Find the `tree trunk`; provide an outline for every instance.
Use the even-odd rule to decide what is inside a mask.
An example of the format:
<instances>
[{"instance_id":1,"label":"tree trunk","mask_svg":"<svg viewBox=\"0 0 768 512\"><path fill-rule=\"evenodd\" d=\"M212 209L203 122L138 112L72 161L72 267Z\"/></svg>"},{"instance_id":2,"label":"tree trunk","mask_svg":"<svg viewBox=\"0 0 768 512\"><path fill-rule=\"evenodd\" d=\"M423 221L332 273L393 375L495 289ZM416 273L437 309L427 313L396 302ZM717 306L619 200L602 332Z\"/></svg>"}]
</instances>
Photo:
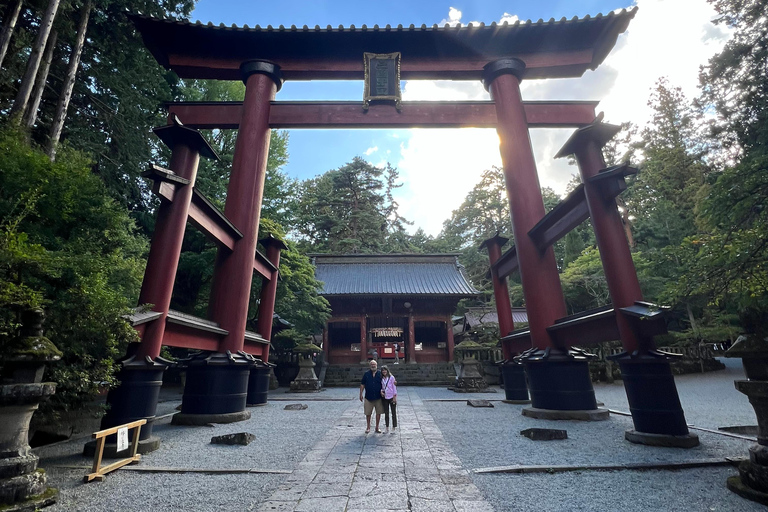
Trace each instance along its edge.
<instances>
[{"instance_id":1,"label":"tree trunk","mask_svg":"<svg viewBox=\"0 0 768 512\"><path fill-rule=\"evenodd\" d=\"M57 40L58 32L54 29L49 37L42 63L42 67L31 95L31 101L23 119L23 125L28 128L32 128L36 122L37 118L37 114L45 88Z\"/></svg>"},{"instance_id":2,"label":"tree trunk","mask_svg":"<svg viewBox=\"0 0 768 512\"><path fill-rule=\"evenodd\" d=\"M23 114L26 110L35 80L42 58L43 51L47 42L60 1L61 0L50 0L48 6L40 24L40 28L29 58L27 68L9 116L15 123L19 123Z\"/></svg>"},{"instance_id":3,"label":"tree trunk","mask_svg":"<svg viewBox=\"0 0 768 512\"><path fill-rule=\"evenodd\" d=\"M9 8L5 23L0 34L0 68L2 63L7 52L12 35L22 6L23 0L17 0L16 4L10 7Z\"/></svg>"},{"instance_id":4,"label":"tree trunk","mask_svg":"<svg viewBox=\"0 0 768 512\"><path fill-rule=\"evenodd\" d=\"M75 45L73 46L66 74L53 119L47 151L49 158L53 161L55 158L56 148L60 139L68 107L69 102L71 98L73 89L85 39L90 13L92 6L92 1L88 0L83 6L79 22Z\"/></svg>"}]
</instances>

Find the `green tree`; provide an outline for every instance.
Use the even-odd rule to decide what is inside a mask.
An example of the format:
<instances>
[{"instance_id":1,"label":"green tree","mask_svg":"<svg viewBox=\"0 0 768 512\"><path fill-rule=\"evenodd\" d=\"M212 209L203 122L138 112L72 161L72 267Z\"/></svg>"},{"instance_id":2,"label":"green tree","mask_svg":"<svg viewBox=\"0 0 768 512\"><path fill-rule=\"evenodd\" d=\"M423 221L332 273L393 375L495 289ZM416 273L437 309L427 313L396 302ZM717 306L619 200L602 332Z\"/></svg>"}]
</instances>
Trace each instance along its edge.
<instances>
[{"instance_id":1,"label":"green tree","mask_svg":"<svg viewBox=\"0 0 768 512\"><path fill-rule=\"evenodd\" d=\"M634 240L640 248L653 250L679 244L683 238L696 232L695 213L696 197L709 171L704 159L708 149L700 134L698 116L679 88L672 87L665 78L657 82L648 104L653 110L652 122L641 131L639 141L636 145L642 157L637 176L629 179L630 185L623 197L624 203L634 218Z\"/></svg>"},{"instance_id":2,"label":"green tree","mask_svg":"<svg viewBox=\"0 0 768 512\"><path fill-rule=\"evenodd\" d=\"M714 183L700 190L697 203L699 233L685 239L675 254L687 267L687 271L670 291L671 299L689 300L699 296L708 308L716 310L726 317L738 313L744 329L765 335L768 324L768 215L765 206L768 202L768 108L768 79L765 70L768 65L768 39L765 28L768 24L768 4L758 0L713 0L713 4L719 14L716 23L729 25L735 32L721 53L712 58L700 75L702 90L700 103L718 115L711 124L712 134L722 149L715 160L725 168L714 177Z\"/></svg>"},{"instance_id":3,"label":"green tree","mask_svg":"<svg viewBox=\"0 0 768 512\"><path fill-rule=\"evenodd\" d=\"M399 186L397 170L388 164L383 168L376 167L359 157L355 157L351 162L337 169L300 183L297 219L295 229L303 247L319 252L340 253L361 253L402 252L410 249L405 232L406 221L398 214L398 206L391 193Z\"/></svg>"},{"instance_id":4,"label":"green tree","mask_svg":"<svg viewBox=\"0 0 768 512\"><path fill-rule=\"evenodd\" d=\"M7 343L15 328L15 315L24 307L41 305L46 309L46 334L64 354L61 362L51 367L49 378L58 383L57 393L53 399L53 405L78 406L87 403L104 383L112 382L112 365L115 358L123 353L128 342L136 339L136 333L121 317L135 304L143 271L146 242L137 232L125 209L112 200L98 177L91 173L89 160L79 152L63 150L55 164L42 152L28 147L23 135L0 131L0 149L5 157L0 160L0 225L2 229L0 247L0 344Z\"/></svg>"}]
</instances>

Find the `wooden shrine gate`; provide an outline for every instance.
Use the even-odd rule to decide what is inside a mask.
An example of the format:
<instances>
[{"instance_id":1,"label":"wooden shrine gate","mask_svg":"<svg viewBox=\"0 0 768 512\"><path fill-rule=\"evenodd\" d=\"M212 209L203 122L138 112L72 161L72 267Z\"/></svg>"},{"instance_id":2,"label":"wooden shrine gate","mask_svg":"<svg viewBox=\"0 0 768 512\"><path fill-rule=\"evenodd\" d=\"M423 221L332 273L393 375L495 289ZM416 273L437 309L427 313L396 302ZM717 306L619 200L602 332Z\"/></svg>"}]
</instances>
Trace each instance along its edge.
<instances>
[{"instance_id":1,"label":"wooden shrine gate","mask_svg":"<svg viewBox=\"0 0 768 512\"><path fill-rule=\"evenodd\" d=\"M173 149L170 172L156 168L150 173L164 206L171 220L155 234L141 298L160 314L146 322L138 355L124 363L125 380L113 395L118 396L130 377L164 365L157 358L161 344L205 348L211 351L190 364L181 415L184 422L235 421L246 417L245 398L252 355L267 361L269 332L281 241L268 241L266 258L255 251L271 128L495 127L498 133L516 246L502 256L503 237L487 240L508 372L520 376L524 365L533 406L524 413L540 417L585 417L605 419L597 408L584 353L572 346L620 338L626 351L619 359L636 429L627 436L634 442L691 445L699 440L689 434L666 356L654 350L653 336L664 329L657 310L643 302L614 198L624 187L624 176L635 171L627 166L606 169L600 149L617 131L595 115L596 102L553 101L523 102L520 91L521 80L576 77L599 66L636 13L636 8L580 19L450 27L272 27L238 28L133 16L133 21L157 61L183 78L243 80L247 89L243 103L185 103L168 105L170 125L157 133ZM568 318L552 244L588 217L592 219L613 304L610 311ZM187 319L183 331L168 309L183 228L188 218L219 245L210 302L209 320ZM546 216L528 130L537 127L578 128L558 156L576 154L584 184ZM196 128L238 129L238 134L224 213L218 212L193 190L199 155L213 155ZM481 80L493 99L487 102L400 102L399 79ZM366 80L366 102L275 102L276 95L285 80L350 80ZM521 274L530 329L514 333L505 277L516 270ZM253 270L265 279L258 334L244 330ZM129 419L154 417L156 394L112 401L114 411L140 410ZM376 62L377 81L372 89L369 65L385 58L395 63ZM157 246L164 257L153 258Z\"/></svg>"}]
</instances>

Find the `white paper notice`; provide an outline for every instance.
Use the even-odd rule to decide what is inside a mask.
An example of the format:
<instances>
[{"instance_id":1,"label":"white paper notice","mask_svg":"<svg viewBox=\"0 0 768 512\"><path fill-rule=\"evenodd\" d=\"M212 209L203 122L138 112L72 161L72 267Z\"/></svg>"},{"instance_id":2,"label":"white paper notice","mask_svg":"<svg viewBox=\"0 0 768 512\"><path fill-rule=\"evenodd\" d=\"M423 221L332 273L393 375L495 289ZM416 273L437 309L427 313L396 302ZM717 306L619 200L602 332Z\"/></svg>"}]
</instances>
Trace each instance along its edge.
<instances>
[{"instance_id":1,"label":"white paper notice","mask_svg":"<svg viewBox=\"0 0 768 512\"><path fill-rule=\"evenodd\" d=\"M128 449L128 428L120 428L117 432L117 451L119 452Z\"/></svg>"}]
</instances>

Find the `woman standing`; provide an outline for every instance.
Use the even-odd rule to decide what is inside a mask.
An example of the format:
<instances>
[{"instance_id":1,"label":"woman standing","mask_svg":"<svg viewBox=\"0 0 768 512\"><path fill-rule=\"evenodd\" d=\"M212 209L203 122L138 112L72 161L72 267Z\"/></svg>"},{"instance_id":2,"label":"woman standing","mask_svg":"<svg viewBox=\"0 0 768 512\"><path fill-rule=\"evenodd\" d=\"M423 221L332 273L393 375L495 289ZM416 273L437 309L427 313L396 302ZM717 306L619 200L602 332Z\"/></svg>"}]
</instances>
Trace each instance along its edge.
<instances>
[{"instance_id":1,"label":"woman standing","mask_svg":"<svg viewBox=\"0 0 768 512\"><path fill-rule=\"evenodd\" d=\"M385 433L389 433L390 411L391 408L392 420L392 431L393 435L397 426L397 416L396 412L397 396L396 380L385 364L381 369L382 403L384 407L385 421Z\"/></svg>"}]
</instances>

